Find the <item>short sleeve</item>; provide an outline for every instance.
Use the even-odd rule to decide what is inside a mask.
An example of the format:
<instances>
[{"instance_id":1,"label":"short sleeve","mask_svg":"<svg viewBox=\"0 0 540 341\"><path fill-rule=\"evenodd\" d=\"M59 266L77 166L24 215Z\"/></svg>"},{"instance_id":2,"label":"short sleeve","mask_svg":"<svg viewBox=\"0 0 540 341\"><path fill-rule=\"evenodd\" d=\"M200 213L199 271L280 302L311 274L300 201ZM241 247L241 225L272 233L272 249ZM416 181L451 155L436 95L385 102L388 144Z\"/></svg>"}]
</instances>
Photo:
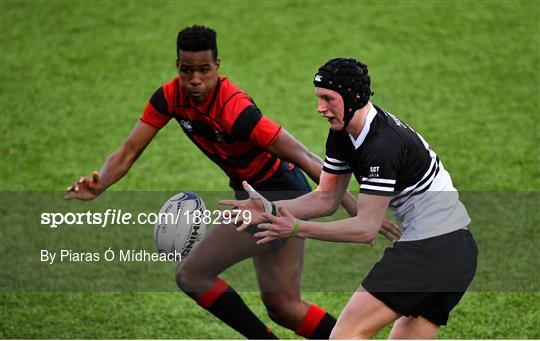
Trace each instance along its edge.
<instances>
[{"instance_id":1,"label":"short sleeve","mask_svg":"<svg viewBox=\"0 0 540 341\"><path fill-rule=\"evenodd\" d=\"M343 136L340 132L336 132L330 129L329 132L326 143L326 154L323 166L323 170L328 173L337 174L342 174L351 173L352 170L347 160L347 158L344 152L348 147L345 143Z\"/></svg>"},{"instance_id":2,"label":"short sleeve","mask_svg":"<svg viewBox=\"0 0 540 341\"><path fill-rule=\"evenodd\" d=\"M360 170L359 174L368 174L360 180L360 193L387 196L394 196L396 193L396 185L401 157L401 151L398 144L388 143L381 143L384 141L380 141L367 145L360 158L358 158L356 167Z\"/></svg>"},{"instance_id":3,"label":"short sleeve","mask_svg":"<svg viewBox=\"0 0 540 341\"><path fill-rule=\"evenodd\" d=\"M281 126L272 120L263 115L259 109L249 97L244 95L245 96L236 96L238 97L234 102L229 104L230 117L234 118L232 122L231 135L235 138L241 140L251 140L255 145L264 150L271 146L276 139L281 129Z\"/></svg>"},{"instance_id":4,"label":"short sleeve","mask_svg":"<svg viewBox=\"0 0 540 341\"><path fill-rule=\"evenodd\" d=\"M172 115L169 113L168 106L165 96L163 87L156 90L148 102L144 111L141 117L141 121L160 129L166 125L168 121L172 118Z\"/></svg>"}]
</instances>

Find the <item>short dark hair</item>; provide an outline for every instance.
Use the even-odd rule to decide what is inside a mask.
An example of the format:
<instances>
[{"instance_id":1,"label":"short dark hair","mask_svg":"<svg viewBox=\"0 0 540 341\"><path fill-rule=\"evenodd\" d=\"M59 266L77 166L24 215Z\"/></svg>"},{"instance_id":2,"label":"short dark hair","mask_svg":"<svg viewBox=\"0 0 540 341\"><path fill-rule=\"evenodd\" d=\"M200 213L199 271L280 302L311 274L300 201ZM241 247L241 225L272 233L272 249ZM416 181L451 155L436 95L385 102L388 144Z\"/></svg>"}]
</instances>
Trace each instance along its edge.
<instances>
[{"instance_id":1,"label":"short dark hair","mask_svg":"<svg viewBox=\"0 0 540 341\"><path fill-rule=\"evenodd\" d=\"M197 25L192 25L194 26L184 28L178 33L177 40L177 58L180 50L187 51L201 51L210 50L212 51L214 60L216 60L218 55L216 38L217 38L216 32L212 29L208 27Z\"/></svg>"}]
</instances>

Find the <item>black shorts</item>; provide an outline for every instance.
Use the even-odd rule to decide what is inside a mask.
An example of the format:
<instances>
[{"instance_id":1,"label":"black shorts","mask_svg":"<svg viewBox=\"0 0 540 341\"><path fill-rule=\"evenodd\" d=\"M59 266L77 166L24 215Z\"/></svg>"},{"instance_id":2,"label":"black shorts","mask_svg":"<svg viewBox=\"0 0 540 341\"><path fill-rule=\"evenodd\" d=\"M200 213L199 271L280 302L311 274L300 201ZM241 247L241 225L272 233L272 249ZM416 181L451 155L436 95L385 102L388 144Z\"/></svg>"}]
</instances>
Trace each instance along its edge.
<instances>
[{"instance_id":1,"label":"black shorts","mask_svg":"<svg viewBox=\"0 0 540 341\"><path fill-rule=\"evenodd\" d=\"M251 184L253 188L270 201L293 199L310 192L311 188L302 172L295 165L282 161L278 169L274 175L265 181L255 185ZM238 186L233 186L236 200L243 200L248 199L248 193ZM273 249L282 247L289 238L282 238L270 242ZM252 234L260 231L256 225L251 225L243 231Z\"/></svg>"},{"instance_id":2,"label":"black shorts","mask_svg":"<svg viewBox=\"0 0 540 341\"><path fill-rule=\"evenodd\" d=\"M399 314L404 316L423 317L438 325L446 325L451 310L457 305L476 273L478 249L470 230L462 229L450 233L422 240L412 241L396 242L393 247L386 249L382 258L375 264L362 283L363 288L386 304L390 308Z\"/></svg>"}]
</instances>

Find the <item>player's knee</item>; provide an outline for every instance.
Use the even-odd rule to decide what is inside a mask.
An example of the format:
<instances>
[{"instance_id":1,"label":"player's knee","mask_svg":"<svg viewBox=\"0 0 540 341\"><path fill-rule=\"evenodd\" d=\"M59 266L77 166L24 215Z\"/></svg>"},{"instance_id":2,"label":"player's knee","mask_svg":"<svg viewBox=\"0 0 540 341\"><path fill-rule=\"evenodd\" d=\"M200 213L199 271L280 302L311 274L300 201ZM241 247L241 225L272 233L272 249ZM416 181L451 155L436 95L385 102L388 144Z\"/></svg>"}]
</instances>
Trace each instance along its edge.
<instances>
[{"instance_id":1,"label":"player's knee","mask_svg":"<svg viewBox=\"0 0 540 341\"><path fill-rule=\"evenodd\" d=\"M295 327L297 321L303 317L299 315L300 309L303 303L297 295L292 295L277 293L271 293L267 294L263 294L262 299L267 311L269 317L277 324L290 328Z\"/></svg>"},{"instance_id":2,"label":"player's knee","mask_svg":"<svg viewBox=\"0 0 540 341\"><path fill-rule=\"evenodd\" d=\"M189 277L189 273L182 264L177 268L176 273L175 279L178 287L182 290L185 291L186 285Z\"/></svg>"},{"instance_id":3,"label":"player's knee","mask_svg":"<svg viewBox=\"0 0 540 341\"><path fill-rule=\"evenodd\" d=\"M391 332L389 338L394 339L432 339L436 338L439 326L422 317L417 318L409 317L402 317L395 322Z\"/></svg>"},{"instance_id":4,"label":"player's knee","mask_svg":"<svg viewBox=\"0 0 540 341\"><path fill-rule=\"evenodd\" d=\"M193 291L197 287L197 283L201 281L200 280L201 275L197 272L195 267L188 262L182 262L178 268L176 272L176 277L175 277L177 285L181 290L186 292Z\"/></svg>"}]
</instances>

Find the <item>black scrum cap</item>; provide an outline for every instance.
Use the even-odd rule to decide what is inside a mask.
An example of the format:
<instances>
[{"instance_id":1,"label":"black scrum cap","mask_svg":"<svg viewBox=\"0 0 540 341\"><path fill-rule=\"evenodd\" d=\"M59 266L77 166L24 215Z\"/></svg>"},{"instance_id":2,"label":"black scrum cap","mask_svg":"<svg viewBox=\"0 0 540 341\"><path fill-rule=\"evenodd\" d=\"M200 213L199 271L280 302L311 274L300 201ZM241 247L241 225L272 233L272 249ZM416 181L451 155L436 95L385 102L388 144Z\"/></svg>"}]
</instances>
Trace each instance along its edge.
<instances>
[{"instance_id":1,"label":"black scrum cap","mask_svg":"<svg viewBox=\"0 0 540 341\"><path fill-rule=\"evenodd\" d=\"M320 67L316 74L313 82L315 86L332 90L340 94L344 102L344 125L343 130L347 127L355 112L367 104L372 93L370 89L370 78L368 74L368 69L366 65L352 58L335 58L330 60Z\"/></svg>"}]
</instances>

